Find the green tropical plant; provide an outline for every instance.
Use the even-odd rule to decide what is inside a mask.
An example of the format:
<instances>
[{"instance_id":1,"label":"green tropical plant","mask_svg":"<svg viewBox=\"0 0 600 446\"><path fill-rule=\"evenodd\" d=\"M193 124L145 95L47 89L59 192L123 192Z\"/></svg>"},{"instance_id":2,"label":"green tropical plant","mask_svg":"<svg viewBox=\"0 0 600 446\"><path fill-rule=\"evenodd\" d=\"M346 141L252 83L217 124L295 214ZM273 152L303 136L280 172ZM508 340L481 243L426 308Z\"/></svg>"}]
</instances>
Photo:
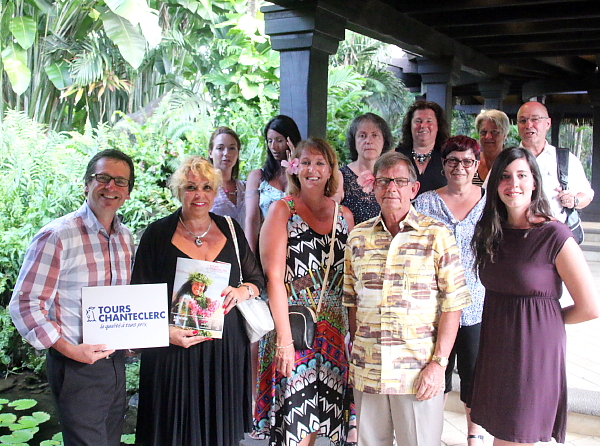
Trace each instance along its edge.
<instances>
[{"instance_id":1,"label":"green tropical plant","mask_svg":"<svg viewBox=\"0 0 600 446\"><path fill-rule=\"evenodd\" d=\"M25 369L30 370L39 375L45 375L45 353L33 349L21 336L14 327L8 310L4 307L0 307L0 372L3 377L10 373L17 373Z\"/></svg>"},{"instance_id":2,"label":"green tropical plant","mask_svg":"<svg viewBox=\"0 0 600 446\"><path fill-rule=\"evenodd\" d=\"M345 164L350 161L345 146L345 137L348 126L355 117L366 112L372 112L384 117L396 138L400 136L401 123L406 110L414 99L404 86L401 80L393 75L387 68L391 46L365 36L347 30L345 40L340 43L338 51L330 60L328 95L328 122L327 137L337 150L340 164Z\"/></svg>"},{"instance_id":3,"label":"green tropical plant","mask_svg":"<svg viewBox=\"0 0 600 446\"><path fill-rule=\"evenodd\" d=\"M263 29L264 23L256 10L260 4L252 0L250 8L245 0L203 1L181 0L63 0L26 2L22 0L7 0L0 3L0 52L2 56L0 67L0 112L7 108L25 111L28 116L57 130L82 129L88 121L94 126L111 121L115 111L132 114L169 91L175 91L187 108L188 118L206 114L216 119L227 114L230 102L237 101L259 108L261 100L276 101L278 97L278 54L272 50Z\"/></svg>"},{"instance_id":4,"label":"green tropical plant","mask_svg":"<svg viewBox=\"0 0 600 446\"><path fill-rule=\"evenodd\" d=\"M86 0L40 1L6 0L0 3L0 52L2 56L0 67L0 111L7 107L23 111L39 122L49 123L53 128L69 128L80 119L88 117L95 123L105 121L115 110L125 109L128 102L127 94L129 74L138 68L147 55L160 41L162 33L158 23L158 11L151 9L144 0ZM111 90L111 95L104 95L106 90Z\"/></svg>"}]
</instances>

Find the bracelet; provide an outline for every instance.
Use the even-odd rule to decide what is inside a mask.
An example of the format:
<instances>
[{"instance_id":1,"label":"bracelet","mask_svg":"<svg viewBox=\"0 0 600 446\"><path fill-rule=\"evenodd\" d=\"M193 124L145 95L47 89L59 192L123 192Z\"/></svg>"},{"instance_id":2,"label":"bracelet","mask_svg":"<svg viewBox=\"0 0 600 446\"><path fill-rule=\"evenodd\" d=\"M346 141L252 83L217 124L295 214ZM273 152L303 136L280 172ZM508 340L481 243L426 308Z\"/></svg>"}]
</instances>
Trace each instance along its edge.
<instances>
[{"instance_id":1,"label":"bracelet","mask_svg":"<svg viewBox=\"0 0 600 446\"><path fill-rule=\"evenodd\" d=\"M255 298L255 294L253 289L248 285L244 284L243 284L239 286L241 287L245 287L248 291L249 296L248 299L252 299Z\"/></svg>"},{"instance_id":2,"label":"bracelet","mask_svg":"<svg viewBox=\"0 0 600 446\"><path fill-rule=\"evenodd\" d=\"M285 346L276 346L277 349L283 349L293 346L294 342L292 341L291 343Z\"/></svg>"}]
</instances>

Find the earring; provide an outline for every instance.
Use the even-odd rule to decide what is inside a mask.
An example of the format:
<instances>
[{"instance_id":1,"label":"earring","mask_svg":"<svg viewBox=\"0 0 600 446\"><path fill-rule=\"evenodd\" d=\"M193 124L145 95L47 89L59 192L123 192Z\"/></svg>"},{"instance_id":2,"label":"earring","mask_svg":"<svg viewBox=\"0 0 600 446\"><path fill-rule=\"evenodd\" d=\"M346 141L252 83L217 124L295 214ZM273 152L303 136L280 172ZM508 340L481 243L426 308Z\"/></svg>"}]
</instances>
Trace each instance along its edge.
<instances>
[{"instance_id":1,"label":"earring","mask_svg":"<svg viewBox=\"0 0 600 446\"><path fill-rule=\"evenodd\" d=\"M443 168L441 171L441 175L445 177L445 173Z\"/></svg>"}]
</instances>

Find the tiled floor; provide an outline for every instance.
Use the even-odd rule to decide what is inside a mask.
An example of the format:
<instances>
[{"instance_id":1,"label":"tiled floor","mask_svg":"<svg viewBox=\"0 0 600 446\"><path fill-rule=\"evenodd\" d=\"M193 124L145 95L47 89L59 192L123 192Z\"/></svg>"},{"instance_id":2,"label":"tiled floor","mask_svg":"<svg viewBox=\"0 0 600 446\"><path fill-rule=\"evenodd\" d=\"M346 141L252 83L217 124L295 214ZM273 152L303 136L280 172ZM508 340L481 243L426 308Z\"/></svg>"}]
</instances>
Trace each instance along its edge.
<instances>
[{"instance_id":1,"label":"tiled floor","mask_svg":"<svg viewBox=\"0 0 600 446\"><path fill-rule=\"evenodd\" d=\"M567 338L567 384L569 388L600 392L600 319L579 324L566 326ZM600 417L588 416L570 413L565 446L600 446ZM467 429L465 415L459 412L462 406L456 395L451 395L446 407L453 410L444 411L444 429L442 437L442 446L466 446ZM600 262L590 262L590 267L595 278L598 289L600 289ZM243 445L259 446L268 442L250 441L246 440ZM316 446L326 446L330 444L327 439L321 438L317 440ZM493 437L486 435L484 446L493 446ZM554 441L546 443L537 443L536 446L558 444ZM592 435L581 435L583 431L594 434ZM600 397L597 402L600 409Z\"/></svg>"},{"instance_id":2,"label":"tiled floor","mask_svg":"<svg viewBox=\"0 0 600 446\"><path fill-rule=\"evenodd\" d=\"M466 438L467 434L466 427L466 422L464 414L460 413L445 411L444 429L442 437L442 445L449 446L467 446ZM568 432L567 433L565 445L570 446L600 446L600 437L586 436ZM484 445L489 446L493 445L493 438L486 434ZM554 441L546 443L542 442L535 444L539 446L544 445L558 444Z\"/></svg>"},{"instance_id":3,"label":"tiled floor","mask_svg":"<svg viewBox=\"0 0 600 446\"><path fill-rule=\"evenodd\" d=\"M567 336L567 381L568 387L586 390L600 391L600 319L595 319L584 323L566 326Z\"/></svg>"},{"instance_id":4,"label":"tiled floor","mask_svg":"<svg viewBox=\"0 0 600 446\"><path fill-rule=\"evenodd\" d=\"M567 384L569 388L600 392L600 318L584 323L566 326L567 340ZM572 446L600 446L600 417L580 416L583 420L575 419L578 415L569 413L569 425L565 445ZM443 446L467 445L466 438L467 434L465 417L463 413L446 411L442 441ZM590 262L589 265L595 278L598 289L600 289L600 262ZM577 433L581 424L586 425L584 430L598 434L588 436ZM486 434L485 446L493 445L493 438ZM538 443L535 445L543 445L556 444L555 440L547 443ZM596 402L600 409L600 399ZM454 403L453 407L458 407Z\"/></svg>"}]
</instances>

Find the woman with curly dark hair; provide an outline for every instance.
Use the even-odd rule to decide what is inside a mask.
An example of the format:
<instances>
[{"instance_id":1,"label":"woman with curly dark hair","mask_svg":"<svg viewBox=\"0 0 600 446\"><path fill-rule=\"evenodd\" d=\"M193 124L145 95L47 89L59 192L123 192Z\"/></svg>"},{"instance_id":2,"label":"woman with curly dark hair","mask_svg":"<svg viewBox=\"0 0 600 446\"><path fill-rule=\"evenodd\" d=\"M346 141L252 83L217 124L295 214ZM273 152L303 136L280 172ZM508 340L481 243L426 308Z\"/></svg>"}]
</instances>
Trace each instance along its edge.
<instances>
[{"instance_id":1,"label":"woman with curly dark hair","mask_svg":"<svg viewBox=\"0 0 600 446\"><path fill-rule=\"evenodd\" d=\"M450 135L450 128L443 109L437 103L429 101L416 101L408 110L402 125L402 139L396 150L410 158L417 172L420 188L418 194L431 190L436 190L446 185L447 181L443 171L442 161L440 153L441 147Z\"/></svg>"}]
</instances>

